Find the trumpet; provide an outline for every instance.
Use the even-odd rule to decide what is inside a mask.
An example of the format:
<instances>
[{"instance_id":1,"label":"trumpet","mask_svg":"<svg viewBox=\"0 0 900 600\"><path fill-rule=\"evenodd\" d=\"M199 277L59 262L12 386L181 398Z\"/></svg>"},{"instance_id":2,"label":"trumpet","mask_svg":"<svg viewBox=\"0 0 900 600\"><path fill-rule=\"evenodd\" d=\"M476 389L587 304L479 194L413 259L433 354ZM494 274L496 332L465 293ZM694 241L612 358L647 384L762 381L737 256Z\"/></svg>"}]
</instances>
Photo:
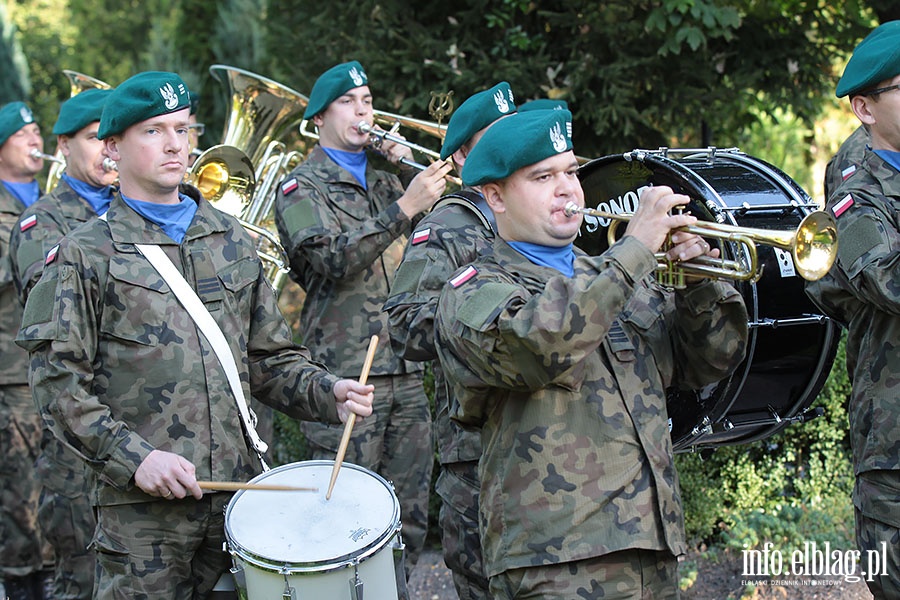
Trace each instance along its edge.
<instances>
[{"instance_id":1,"label":"trumpet","mask_svg":"<svg viewBox=\"0 0 900 600\"><path fill-rule=\"evenodd\" d=\"M812 211L803 218L796 230L773 230L742 227L716 223L704 222L677 229L708 238L718 239L724 242L735 242L745 247L748 260L744 262L706 257L698 257L675 266L666 258L664 253L657 253L657 271L671 275L673 267L681 271L666 280L678 280L682 274L705 278L721 278L754 282L761 276L755 244L769 245L790 252L797 272L804 280L815 281L822 278L830 269L837 255L837 230L834 218L826 211ZM618 214L582 207L570 202L565 208L565 213L570 216L580 213L610 220L628 222L634 214ZM608 229L608 240L610 245L616 242L615 222Z\"/></svg>"},{"instance_id":2,"label":"trumpet","mask_svg":"<svg viewBox=\"0 0 900 600\"><path fill-rule=\"evenodd\" d=\"M357 131L362 134L369 134L370 138L370 145L377 150L385 140L402 145L426 155L436 160L440 159L440 154L430 149L409 141L388 131L376 129L365 121L360 121L356 126ZM422 171L426 169L426 165L417 162L403 157L398 162ZM461 179L447 174L444 179L461 187L463 186Z\"/></svg>"},{"instance_id":3,"label":"trumpet","mask_svg":"<svg viewBox=\"0 0 900 600\"><path fill-rule=\"evenodd\" d=\"M59 157L47 154L44 153L35 148L28 153L31 158L49 161L65 165L65 160Z\"/></svg>"}]
</instances>

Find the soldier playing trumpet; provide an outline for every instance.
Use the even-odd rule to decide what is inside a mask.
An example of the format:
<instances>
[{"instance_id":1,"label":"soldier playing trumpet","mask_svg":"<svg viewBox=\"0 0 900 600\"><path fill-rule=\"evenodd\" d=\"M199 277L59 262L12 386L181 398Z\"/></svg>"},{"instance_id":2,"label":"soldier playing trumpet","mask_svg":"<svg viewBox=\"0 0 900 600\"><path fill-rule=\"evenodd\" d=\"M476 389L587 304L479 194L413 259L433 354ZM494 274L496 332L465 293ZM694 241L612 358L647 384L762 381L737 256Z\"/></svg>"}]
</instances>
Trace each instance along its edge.
<instances>
[{"instance_id":1,"label":"soldier playing trumpet","mask_svg":"<svg viewBox=\"0 0 900 600\"><path fill-rule=\"evenodd\" d=\"M654 255L674 228L694 223L694 217L667 213L689 199L662 185L647 189L626 235L601 256L587 256L572 246L583 219L565 212L567 202L584 203L571 141L571 113L566 110L539 110L514 114L492 124L468 156L461 174L466 185L479 185L496 218L498 236L491 251L455 273L442 290L435 319L438 357L457 400L453 416L462 423L481 427L480 516L484 565L492 598L540 598L564 600L583 597L677 598L677 556L686 550L682 509L666 415L667 386L699 387L727 376L743 360L748 334L746 309L740 295L729 283L704 281L674 292L661 287L650 276L658 264ZM686 261L710 250L698 236L675 231L671 256Z\"/></svg>"}]
</instances>

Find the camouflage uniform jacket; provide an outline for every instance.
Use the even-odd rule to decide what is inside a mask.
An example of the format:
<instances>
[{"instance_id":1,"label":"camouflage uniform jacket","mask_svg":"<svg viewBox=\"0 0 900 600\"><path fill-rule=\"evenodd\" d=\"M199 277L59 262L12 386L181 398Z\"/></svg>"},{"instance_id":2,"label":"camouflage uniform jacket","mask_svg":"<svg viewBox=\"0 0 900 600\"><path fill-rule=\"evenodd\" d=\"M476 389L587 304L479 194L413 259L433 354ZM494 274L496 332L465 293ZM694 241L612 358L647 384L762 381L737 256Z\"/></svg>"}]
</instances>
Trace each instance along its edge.
<instances>
[{"instance_id":1,"label":"camouflage uniform jacket","mask_svg":"<svg viewBox=\"0 0 900 600\"><path fill-rule=\"evenodd\" d=\"M17 226L13 228L10 244L13 277L21 303L24 307L28 295L42 275L45 256L70 230L96 216L93 207L73 190L65 180L60 180L54 190L29 207L20 215ZM69 495L83 490L82 477L73 478L72 473L81 473L84 469L84 462L64 444L55 440L49 430L44 428L41 457L35 465L42 484L55 492Z\"/></svg>"},{"instance_id":2,"label":"camouflage uniform jacket","mask_svg":"<svg viewBox=\"0 0 900 600\"><path fill-rule=\"evenodd\" d=\"M746 308L740 295L726 282L703 282L675 294L662 289L649 276L657 260L633 237L625 237L599 257L588 257L578 250L572 279L528 261L500 239L491 253L458 272L442 292L436 318L439 357L459 403L457 420L482 425L480 523L486 573L489 577L510 569L585 559L629 548L668 550L678 556L685 551L682 507L666 415L666 389L671 386L697 388L727 376L743 359L748 333Z\"/></svg>"},{"instance_id":3,"label":"camouflage uniform jacket","mask_svg":"<svg viewBox=\"0 0 900 600\"><path fill-rule=\"evenodd\" d=\"M435 435L441 464L478 461L481 454L480 434L475 431L468 431L450 420L450 391L437 358L434 340L434 318L441 289L452 274L460 267L473 261L481 254L490 250L494 239L494 233L488 220L474 203L464 198L448 195L441 199L429 214L418 223L407 246L384 309L389 315L391 341L396 352L406 359L418 361L432 361L435 380ZM477 195L475 191L463 190L463 195Z\"/></svg>"},{"instance_id":4,"label":"camouflage uniform jacket","mask_svg":"<svg viewBox=\"0 0 900 600\"><path fill-rule=\"evenodd\" d=\"M13 229L18 226L19 216L25 209L24 204L9 192L4 186L0 183L0 358L0 385L26 385L28 381L28 354L14 343L22 318L22 307L17 298L16 289L13 281L12 258L10 251L10 239Z\"/></svg>"},{"instance_id":5,"label":"camouflage uniform jacket","mask_svg":"<svg viewBox=\"0 0 900 600\"><path fill-rule=\"evenodd\" d=\"M846 355L852 386L849 416L855 472L859 474L867 471L900 469L897 420L900 415L900 173L868 149L857 171L840 186L826 207L835 213L838 229L838 255L833 267L823 279L805 284L807 293L823 311L848 329Z\"/></svg>"},{"instance_id":6,"label":"camouflage uniform jacket","mask_svg":"<svg viewBox=\"0 0 900 600\"><path fill-rule=\"evenodd\" d=\"M370 336L377 334L381 340L370 371L373 376L409 373L423 370L422 364L405 361L390 350L387 315L382 311L408 235L413 225L396 203L404 191L399 179L393 174L367 167L365 189L345 170L338 165L317 144L304 162L285 179L276 196L276 223L281 240L290 257L291 276L306 292L299 325L303 342L314 356L332 371L347 377L357 377L361 371Z\"/></svg>"},{"instance_id":7,"label":"camouflage uniform jacket","mask_svg":"<svg viewBox=\"0 0 900 600\"><path fill-rule=\"evenodd\" d=\"M182 243L178 246L157 226L139 216L116 195L108 212L108 222L95 219L70 232L48 256L43 276L28 297L19 342L31 351L31 387L36 400L58 438L85 457L98 476L98 504L110 505L154 500L134 485L133 473L153 449L178 453L195 465L197 480L246 481L258 473L258 464L244 439L237 407L223 370L212 349L154 267L134 248L135 243L159 244L194 289L221 328L235 356L245 394L298 418L338 421L332 389L336 378L311 360L307 351L294 345L250 236L233 218L213 208L192 189L191 193L200 205Z\"/></svg>"},{"instance_id":8,"label":"camouflage uniform jacket","mask_svg":"<svg viewBox=\"0 0 900 600\"><path fill-rule=\"evenodd\" d=\"M862 160L871 137L861 124L841 145L838 151L829 161L826 167L824 182L825 201L827 202L843 181L852 175Z\"/></svg>"}]
</instances>

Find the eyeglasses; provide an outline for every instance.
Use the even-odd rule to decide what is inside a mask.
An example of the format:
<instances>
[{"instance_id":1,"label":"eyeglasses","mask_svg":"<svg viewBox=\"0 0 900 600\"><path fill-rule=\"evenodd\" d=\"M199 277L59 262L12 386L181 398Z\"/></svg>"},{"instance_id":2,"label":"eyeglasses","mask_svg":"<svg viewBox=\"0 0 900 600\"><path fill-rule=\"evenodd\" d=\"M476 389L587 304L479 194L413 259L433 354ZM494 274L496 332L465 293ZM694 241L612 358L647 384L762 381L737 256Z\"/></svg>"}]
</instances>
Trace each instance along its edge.
<instances>
[{"instance_id":1,"label":"eyeglasses","mask_svg":"<svg viewBox=\"0 0 900 600\"><path fill-rule=\"evenodd\" d=\"M879 88L862 93L859 95L866 96L874 96L886 92L898 89L900 89L900 84L896 84L898 85L893 85L885 87Z\"/></svg>"},{"instance_id":2,"label":"eyeglasses","mask_svg":"<svg viewBox=\"0 0 900 600\"><path fill-rule=\"evenodd\" d=\"M195 130L198 136L202 136L205 132L205 123L195 123L188 126L189 129Z\"/></svg>"}]
</instances>

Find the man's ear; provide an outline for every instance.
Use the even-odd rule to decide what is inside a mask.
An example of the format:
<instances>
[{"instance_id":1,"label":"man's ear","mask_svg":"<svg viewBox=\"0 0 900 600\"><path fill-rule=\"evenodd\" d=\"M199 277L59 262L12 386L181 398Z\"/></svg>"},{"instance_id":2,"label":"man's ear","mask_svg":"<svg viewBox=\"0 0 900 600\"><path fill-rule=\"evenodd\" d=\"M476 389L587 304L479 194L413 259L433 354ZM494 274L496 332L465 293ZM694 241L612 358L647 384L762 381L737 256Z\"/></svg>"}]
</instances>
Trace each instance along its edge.
<instances>
[{"instance_id":1,"label":"man's ear","mask_svg":"<svg viewBox=\"0 0 900 600\"><path fill-rule=\"evenodd\" d=\"M505 212L505 204L502 195L502 185L497 182L490 182L482 185L481 190L484 197L489 206L494 213L501 213Z\"/></svg>"},{"instance_id":2,"label":"man's ear","mask_svg":"<svg viewBox=\"0 0 900 600\"><path fill-rule=\"evenodd\" d=\"M872 97L859 95L856 95L851 98L851 108L861 122L868 125L871 125L875 123L875 118L870 109L869 103L875 101Z\"/></svg>"},{"instance_id":3,"label":"man's ear","mask_svg":"<svg viewBox=\"0 0 900 600\"><path fill-rule=\"evenodd\" d=\"M70 152L68 145L69 138L65 135L57 135L57 149L62 152L65 157L68 157Z\"/></svg>"},{"instance_id":4,"label":"man's ear","mask_svg":"<svg viewBox=\"0 0 900 600\"><path fill-rule=\"evenodd\" d=\"M104 140L106 152L107 156L114 161L120 161L120 155L117 146L117 136L112 136Z\"/></svg>"}]
</instances>

